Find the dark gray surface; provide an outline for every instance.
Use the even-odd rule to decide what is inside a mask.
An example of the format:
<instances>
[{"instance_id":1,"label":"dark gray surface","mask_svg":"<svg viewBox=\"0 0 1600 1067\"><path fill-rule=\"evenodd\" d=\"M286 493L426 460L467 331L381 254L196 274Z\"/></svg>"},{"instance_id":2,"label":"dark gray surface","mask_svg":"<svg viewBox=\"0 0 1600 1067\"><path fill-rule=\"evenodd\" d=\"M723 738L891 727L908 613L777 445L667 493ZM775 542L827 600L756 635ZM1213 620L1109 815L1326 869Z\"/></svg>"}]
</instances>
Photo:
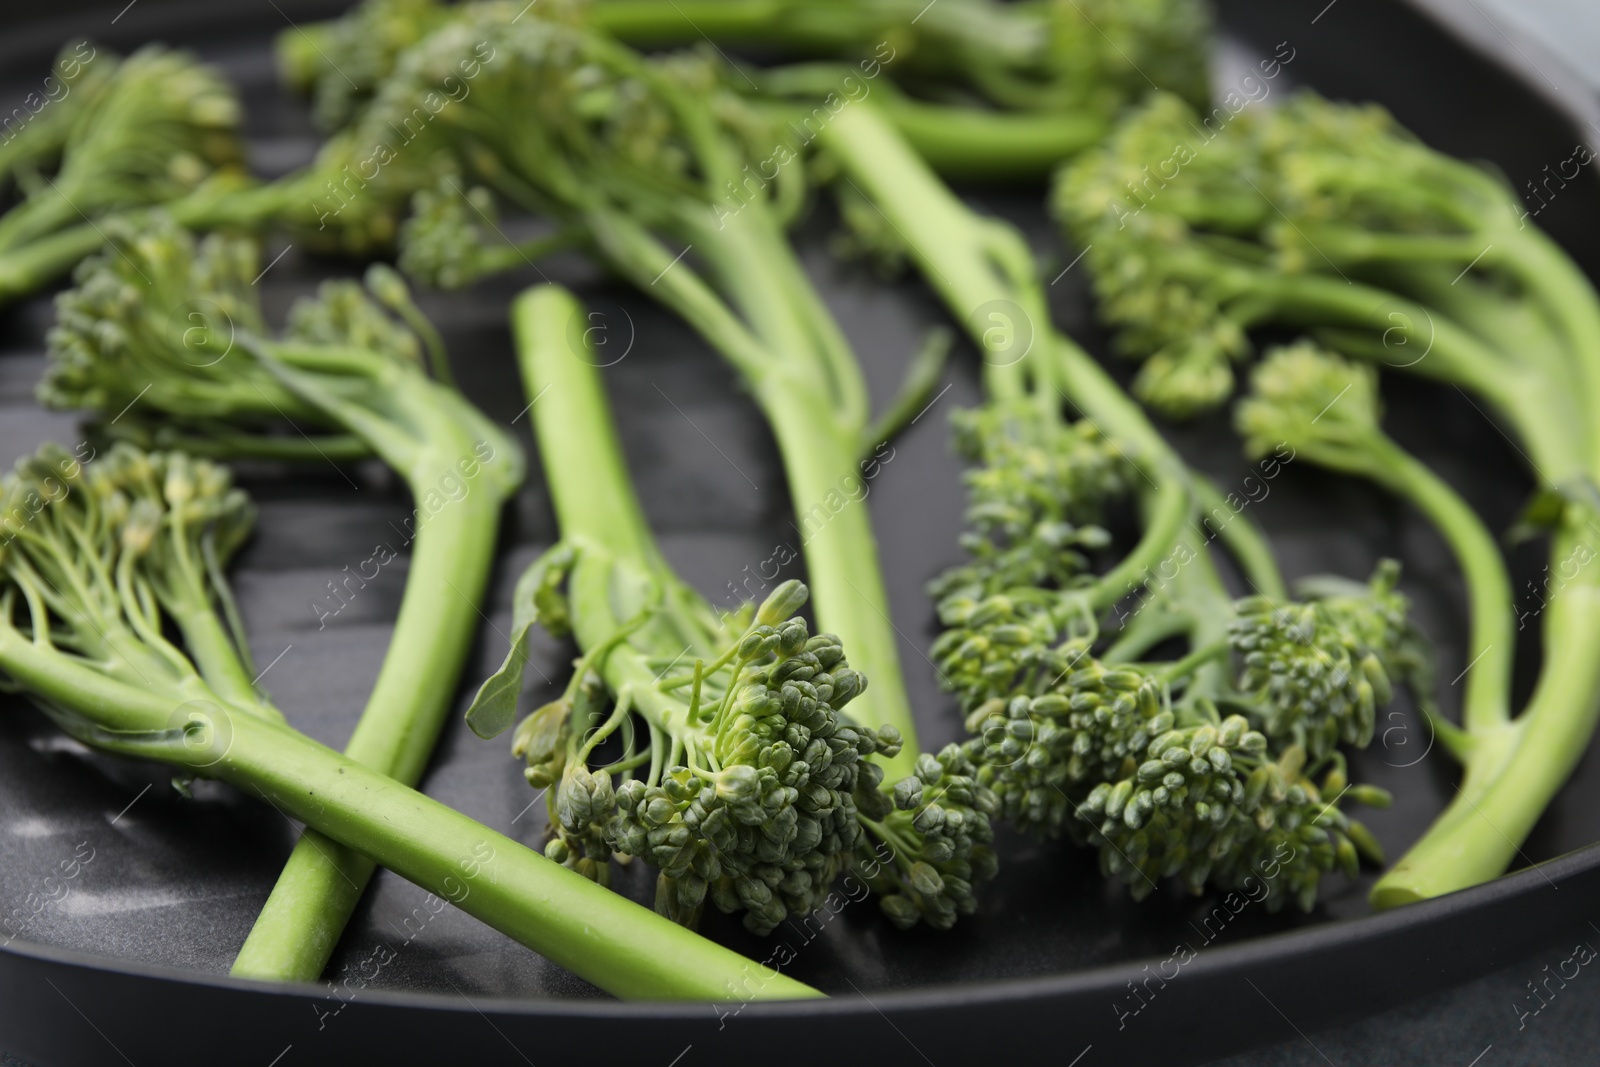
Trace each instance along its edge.
<instances>
[{"instance_id":1,"label":"dark gray surface","mask_svg":"<svg viewBox=\"0 0 1600 1067\"><path fill-rule=\"evenodd\" d=\"M159 771L98 758L59 738L37 714L9 704L0 722L0 900L18 900L83 842L96 851L69 893L26 932L38 944L215 975L224 973L293 838L286 821L221 789L201 787L194 803L173 795ZM617 341L632 336L630 354L606 375L647 509L673 562L715 601L791 534L781 471L761 419L693 334L640 297L610 285L575 257L544 268L604 309ZM892 990L1042 975L1164 955L1215 902L1170 896L1136 905L1097 878L1090 856L1005 838L1004 871L976 917L948 935L893 932L868 905L853 906L802 951L793 973L834 992L877 997ZM342 566L359 560L410 505L382 471L321 469L251 475L263 521L235 577L258 660L276 699L309 734L342 744L376 673L405 572L391 567L322 631L309 603ZM1455 151L1493 158L1513 176L1533 175L1568 134L1513 84L1467 65L1398 9L1346 0L1312 27L1306 6L1225 5L1229 24L1254 44L1295 41L1295 75L1329 91L1378 96L1429 139ZM949 371L950 392L903 439L869 496L912 694L929 745L954 737L959 724L923 657L934 629L922 582L958 557L959 470L947 451L944 415L978 397L966 351ZM1363 576L1380 554L1400 555L1420 622L1439 644L1441 678L1464 667L1459 585L1440 544L1419 521L1364 487L1294 468L1254 507L1293 575L1329 570ZM384 941L405 943L380 978L383 988L478 998L592 997L595 992L461 914L446 910L411 937L399 932L422 892L382 873L334 959L333 976ZM164 22L164 6L144 0L111 27L118 6L41 32L36 60L72 31L132 43L156 36L197 42L240 81L250 99L253 151L262 170L280 171L307 157L313 143L300 107L277 96L264 42L285 21L267 5ZM1529 485L1510 450L1466 399L1399 382L1387 390L1396 431L1501 527L1515 515ZM861 355L875 397L887 396L923 328L942 319L937 305L914 283L886 286L825 254L829 219L821 213L805 228L804 259ZM468 393L503 423L522 409L503 314L510 295L538 275L531 271L455 296L428 295L423 304L449 339ZM423 787L432 795L535 845L543 815L501 744L477 741L453 721ZM48 306L40 300L0 313L0 463L47 439L77 441L73 420L31 406ZM1408 733L1357 761L1358 775L1397 791L1401 801L1369 822L1396 854L1450 797L1450 771L1436 753L1412 763L1426 739L1407 715ZM466 691L499 660L512 578L553 531L543 488L536 474L508 512L501 561ZM1539 861L1600 839L1600 778L1593 753L1524 849ZM1368 876L1357 886L1336 881L1311 916L1242 914L1219 939L1225 944L1364 916ZM1247 472L1221 419L1178 435L1192 459L1230 487ZM270 317L342 264L313 262L293 249L261 280ZM1193 1042L1194 1050L1275 1041L1290 1029L1240 985L1240 1023ZM1068 260L1029 192L972 194L980 205L1018 220L1058 271ZM302 995L300 1030L249 1035L248 1061L267 1063L282 1047L356 1020L317 1017L338 1005ZM1554 204L1548 217L1569 245L1600 231L1593 188ZM1060 323L1097 343L1078 271L1051 288ZM748 953L766 953L735 924L713 916L706 932ZM1327 997L1363 1005L1360 974L1329 974ZM555 680L572 650L544 641L535 662ZM5 92L18 96L35 70L7 58ZM1335 1062L1395 1062L1352 1044ZM1535 549L1518 554L1519 584L1541 566ZM1486 930L1484 955L1503 960L1530 946L1497 947ZM1402 1035L1403 1020L1365 1024L1362 1033ZM1426 979L1435 986L1473 973L1462 963ZM1103 1042L1083 1064L1114 1061L1117 1047ZM20 34L0 46L12 58L30 50ZM640 900L648 890L637 873L620 881ZM1559 1033L1562 1003L1537 1025ZM1151 1027L1198 1025L1176 1013ZM1064 1063L1083 1045L1061 1036ZM1303 1043L1282 1054L1316 1057Z\"/></svg>"},{"instance_id":2,"label":"dark gray surface","mask_svg":"<svg viewBox=\"0 0 1600 1067\"><path fill-rule=\"evenodd\" d=\"M1379 1065L1386 1067L1551 1067L1594 1064L1600 1044L1600 978L1596 978L1596 961L1580 966L1574 951L1582 944L1586 953L1600 949L1600 933L1584 923L1566 937L1512 966L1456 988L1416 999L1393 1009L1341 1027L1304 1034L1290 1019L1280 1019L1278 1027L1287 1039L1266 1049L1213 1061L1209 1067L1293 1067Z\"/></svg>"}]
</instances>

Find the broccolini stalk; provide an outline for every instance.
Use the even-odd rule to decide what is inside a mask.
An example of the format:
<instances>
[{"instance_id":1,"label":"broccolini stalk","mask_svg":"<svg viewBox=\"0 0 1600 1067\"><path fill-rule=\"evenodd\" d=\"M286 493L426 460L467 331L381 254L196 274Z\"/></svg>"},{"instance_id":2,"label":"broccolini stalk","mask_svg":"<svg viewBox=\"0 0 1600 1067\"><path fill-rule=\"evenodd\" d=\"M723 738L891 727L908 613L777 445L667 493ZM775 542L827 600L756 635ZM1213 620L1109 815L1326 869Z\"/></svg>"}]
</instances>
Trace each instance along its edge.
<instances>
[{"instance_id":1,"label":"broccolini stalk","mask_svg":"<svg viewBox=\"0 0 1600 1067\"><path fill-rule=\"evenodd\" d=\"M422 365L427 342L406 321L421 321L397 276L379 267L368 274L375 301L352 282L326 282L318 299L296 304L283 337L269 341L251 281L259 273L254 244L214 235L199 242L169 222L139 231L110 226L112 247L80 268L77 288L60 296L60 323L50 335L54 362L40 392L48 404L92 410L135 438L180 443L230 456L320 460L331 455L375 454L405 479L418 506L406 586L393 636L368 704L346 748L346 756L408 785L419 781L441 729L477 624L479 603L490 572L501 505L521 482L523 460L516 443L447 385L429 378ZM372 871L372 861L307 830L239 957L235 972L260 977L314 979L320 974ZM291 434L301 418L335 432L315 438Z\"/></svg>"},{"instance_id":2,"label":"broccolini stalk","mask_svg":"<svg viewBox=\"0 0 1600 1067\"><path fill-rule=\"evenodd\" d=\"M1145 360L1138 387L1149 404L1178 415L1214 407L1232 391L1232 363L1250 355L1249 330L1264 325L1298 325L1347 355L1438 379L1483 398L1514 432L1540 484L1540 504L1531 512L1550 529L1553 566L1565 566L1590 548L1600 444L1594 413L1600 400L1600 301L1579 270L1527 220L1514 194L1492 175L1421 145L1378 108L1341 106L1306 96L1275 112L1247 112L1206 138L1183 102L1159 97L1128 118L1110 142L1064 169L1056 189L1056 209L1083 245L1105 308L1131 355ZM1591 652L1600 624L1600 576L1582 567L1551 598L1543 617L1544 663L1530 703L1514 721L1503 696L1509 640L1469 650L1492 655L1469 699L1461 740L1444 731L1466 768L1457 799L1372 893L1380 907L1437 895L1490 879L1503 871L1591 738L1600 708L1600 668ZM1405 464L1386 484L1422 505L1461 554L1477 610L1508 610L1488 573L1487 547L1458 544L1468 521L1452 514ZM1329 457L1369 465L1370 434ZM1486 635L1506 632L1508 617L1480 623ZM1260 420L1266 400L1251 409Z\"/></svg>"},{"instance_id":3,"label":"broccolini stalk","mask_svg":"<svg viewBox=\"0 0 1600 1067\"><path fill-rule=\"evenodd\" d=\"M539 286L520 297L512 313L528 395L552 397L535 426L563 541L535 562L518 586L512 650L500 672L484 684L468 717L476 731L491 737L513 722L531 624L573 634L584 653L564 694L527 717L518 728L513 751L527 759L529 784L547 788L551 838L546 855L604 882L612 853L642 857L659 868L657 910L692 926L707 898L760 934L820 907L840 873L854 868L882 895L884 909L897 924L947 927L974 906L972 886L995 872L987 814L994 798L976 783L959 748L917 758L914 773L883 792L884 768L864 757L899 753L903 739L895 726L856 726L842 711L868 687L836 635L811 633L797 612L808 592L792 579L777 588L752 616L748 607L722 619L674 574L660 555L633 490L594 362L570 328L582 310L566 290ZM595 755L603 740L620 732L624 751L605 762Z\"/></svg>"},{"instance_id":4,"label":"broccolini stalk","mask_svg":"<svg viewBox=\"0 0 1600 1067\"><path fill-rule=\"evenodd\" d=\"M1209 15L1197 0L1087 0L1016 6L984 0L945 0L932 7L907 0L715 0L687 3L671 0L603 0L597 3L540 9L544 17L579 22L637 48L683 47L707 42L726 47L752 46L790 57L839 60L851 66L809 66L766 76L740 73L732 86L741 92L759 81L763 91L806 97L811 103L785 116L801 128L830 122L832 110L869 91L919 152L944 173L982 177L1033 177L1102 137L1119 110L1152 87L1145 70L1161 78L1161 86L1201 105L1208 97L1206 74ZM504 18L520 17L522 5L493 1L450 6L426 0L366 0L340 19L287 31L279 37L279 63L290 86L313 94L315 115L330 130L353 121L407 48L449 21L497 9Z\"/></svg>"},{"instance_id":5,"label":"broccolini stalk","mask_svg":"<svg viewBox=\"0 0 1600 1067\"><path fill-rule=\"evenodd\" d=\"M739 371L779 441L796 518L807 525L804 551L819 625L840 635L857 667L876 679L859 712L867 721L891 723L908 740L904 752L886 762L891 778L915 773L914 729L867 508L844 506L819 523L812 513L858 473L859 457L869 450L866 392L854 356L787 243L773 204L764 192L741 205L723 202L723 189L738 180L754 116L733 97L708 110L699 95L715 89L715 74L707 64L684 58L657 65L593 32L527 17L517 21L498 8L472 8L406 52L363 118L361 128L378 140L413 107L420 88L465 62L480 63L471 94L439 112L425 133L480 181L523 207L548 215L567 232L582 233L604 262L685 319Z\"/></svg>"},{"instance_id":6,"label":"broccolini stalk","mask_svg":"<svg viewBox=\"0 0 1600 1067\"><path fill-rule=\"evenodd\" d=\"M559 868L506 837L286 727L250 682L242 637L213 613L231 600L220 565L248 533L253 509L222 468L178 453L147 453L122 442L88 466L58 447L46 445L0 484L6 538L0 546L0 670L8 687L23 691L70 736L103 751L170 764L187 775L217 778L258 796L620 997L718 1000L733 984L763 998L821 995L778 973L750 987L751 963ZM168 622L202 647L186 654L163 633Z\"/></svg>"},{"instance_id":7,"label":"broccolini stalk","mask_svg":"<svg viewBox=\"0 0 1600 1067\"><path fill-rule=\"evenodd\" d=\"M826 145L845 174L872 202L983 350L990 406L962 417L957 428L965 452L983 465L969 475L971 533L963 539L974 558L933 585L947 629L934 648L944 681L957 693L975 737L968 746L1014 823L1049 837L1065 832L1099 846L1103 866L1142 898L1164 877L1177 877L1190 891L1238 886L1269 868L1285 880L1267 879L1273 908L1290 899L1311 908L1322 874L1338 866L1353 876L1360 852L1378 858L1375 840L1337 808L1341 798L1383 804L1382 790L1349 786L1336 744L1370 741L1374 711L1409 668L1410 635L1389 567L1367 589L1287 604L1252 532L1229 543L1245 545L1273 593L1233 602L1215 570L1194 503L1207 493L1136 407L1084 353L1049 329L1039 283L1018 234L965 208L869 107L838 117ZM1108 547L1109 535L1096 524L1109 500L1135 493L1143 499L1146 528L1139 542L1104 574L1093 574L1088 554ZM1135 591L1143 598L1103 640L1100 628L1108 610ZM1156 645L1183 639L1189 651L1175 661L1142 661ZM1082 412L1078 424L1061 420L1063 399ZM1011 327L1010 347L996 349L997 326Z\"/></svg>"},{"instance_id":8,"label":"broccolini stalk","mask_svg":"<svg viewBox=\"0 0 1600 1067\"><path fill-rule=\"evenodd\" d=\"M882 73L895 68L901 56L884 41L853 64L823 62L796 64L762 70L729 67L725 80L728 90L743 93L757 92L770 99L761 102L786 122L796 149L813 140L835 111L870 97L886 118L940 174L953 179L996 180L1036 180L1048 174L1058 162L1100 141L1110 129L1111 117L1092 108L1000 110L987 106L932 101L912 95ZM776 145L762 146L771 153Z\"/></svg>"},{"instance_id":9,"label":"broccolini stalk","mask_svg":"<svg viewBox=\"0 0 1600 1067\"><path fill-rule=\"evenodd\" d=\"M912 0L742 0L683 3L679 0L597 0L587 17L598 27L641 48L693 44L706 36L722 44L774 46L796 55L856 58L881 42L903 51L907 85L948 95L953 84L999 107L1024 111L1095 112L1110 117L1120 105L1145 93L1151 84L1141 71L1159 72L1165 87L1199 103L1208 99L1205 50L1210 21L1203 5L1183 0L1137 0L1131 3L1083 0L1079 2L1008 5L985 0L958 0L929 8Z\"/></svg>"}]
</instances>

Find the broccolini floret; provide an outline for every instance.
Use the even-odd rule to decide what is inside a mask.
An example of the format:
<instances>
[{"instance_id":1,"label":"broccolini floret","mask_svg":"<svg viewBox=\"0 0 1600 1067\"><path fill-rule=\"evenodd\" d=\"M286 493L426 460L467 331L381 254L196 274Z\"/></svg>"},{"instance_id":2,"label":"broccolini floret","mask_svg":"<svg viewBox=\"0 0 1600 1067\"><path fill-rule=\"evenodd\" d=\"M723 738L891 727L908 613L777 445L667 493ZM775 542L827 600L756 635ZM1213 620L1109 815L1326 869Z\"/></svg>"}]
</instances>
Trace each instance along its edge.
<instances>
[{"instance_id":1,"label":"broccolini floret","mask_svg":"<svg viewBox=\"0 0 1600 1067\"><path fill-rule=\"evenodd\" d=\"M27 294L67 270L102 244L98 220L110 214L189 199L209 200L237 193L243 184L243 148L238 131L242 111L232 87L217 72L187 54L151 45L125 58L92 51L75 90L41 115L43 128L27 131L40 135L20 173L27 174L20 200L0 217L0 301ZM54 165L44 174L36 169L46 162Z\"/></svg>"},{"instance_id":2,"label":"broccolini floret","mask_svg":"<svg viewBox=\"0 0 1600 1067\"><path fill-rule=\"evenodd\" d=\"M244 155L239 135L241 108L231 86L212 70L185 54L149 46L120 61L108 56L98 61L116 66L75 117L64 138L54 175L41 180L20 203L0 217L0 253L9 252L84 220L112 211L166 202L190 192L208 180L240 169Z\"/></svg>"}]
</instances>

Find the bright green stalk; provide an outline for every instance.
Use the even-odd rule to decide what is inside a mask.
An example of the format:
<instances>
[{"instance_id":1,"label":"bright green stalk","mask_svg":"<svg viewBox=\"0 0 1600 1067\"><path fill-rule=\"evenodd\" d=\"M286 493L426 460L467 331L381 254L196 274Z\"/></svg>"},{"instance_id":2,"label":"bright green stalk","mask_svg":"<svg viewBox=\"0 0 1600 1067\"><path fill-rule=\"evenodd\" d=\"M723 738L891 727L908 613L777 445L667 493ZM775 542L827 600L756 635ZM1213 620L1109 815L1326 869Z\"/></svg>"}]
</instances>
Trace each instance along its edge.
<instances>
[{"instance_id":1,"label":"bright green stalk","mask_svg":"<svg viewBox=\"0 0 1600 1067\"><path fill-rule=\"evenodd\" d=\"M841 50L857 48L910 20L917 13L915 3L895 1L799 3L794 0L693 0L687 3L662 0L606 0L593 4L589 19L596 27L641 49L689 45L705 37L731 45L768 44L776 43L798 54L835 54ZM970 18L962 26L978 35L974 45L1021 58L1041 44L1039 33L1021 33L998 18L990 20ZM936 12L935 21L946 21Z\"/></svg>"},{"instance_id":2,"label":"bright green stalk","mask_svg":"<svg viewBox=\"0 0 1600 1067\"><path fill-rule=\"evenodd\" d=\"M363 406L336 399L315 375L288 371L285 379L310 402L325 405L329 415L369 441L375 452L404 477L417 504L418 520L401 607L379 676L346 749L346 755L408 786L420 780L450 709L451 699L480 617L479 606L493 560L500 508L521 481L522 461L516 444L450 390L409 372L392 384L376 418ZM234 965L234 973L285 980L312 980L321 973L372 872L373 862L309 830L296 847ZM315 350L298 353L279 345L278 355L290 363L315 366ZM442 495L451 485L466 486L459 497Z\"/></svg>"},{"instance_id":3,"label":"bright green stalk","mask_svg":"<svg viewBox=\"0 0 1600 1067\"><path fill-rule=\"evenodd\" d=\"M1434 824L1379 881L1370 895L1374 907L1385 908L1429 898L1491 880L1522 856L1520 845L1585 753L1600 711L1600 660L1593 651L1600 643L1600 582L1584 573L1549 601L1544 622L1545 662L1569 665L1566 670L1544 670L1524 712L1509 724L1469 731L1457 797ZM1571 559L1579 547L1593 551L1577 530L1563 530L1552 539L1552 559Z\"/></svg>"},{"instance_id":4,"label":"bright green stalk","mask_svg":"<svg viewBox=\"0 0 1600 1067\"><path fill-rule=\"evenodd\" d=\"M820 997L821 993L785 975L765 969L549 861L516 842L368 768L289 731L234 720L234 750L218 767L218 777L231 781L415 883L611 993L627 999L724 1000L732 994L777 999Z\"/></svg>"},{"instance_id":5,"label":"bright green stalk","mask_svg":"<svg viewBox=\"0 0 1600 1067\"><path fill-rule=\"evenodd\" d=\"M1512 214L1481 207L1462 224L1470 233L1441 237L1376 233L1339 223L1311 227L1300 236L1322 256L1351 272L1370 269L1401 291L1512 349L1519 370L1535 369L1543 379L1571 394L1561 406L1568 412L1559 422L1582 425L1582 411L1600 409L1600 301L1584 274L1544 232L1515 219ZM1502 272L1521 286L1522 293L1510 300L1475 277L1464 279L1468 268L1489 274ZM1506 196L1495 178L1473 173L1474 184L1483 185L1483 200L1491 204ZM1543 322L1533 315L1509 328L1494 321L1526 314L1520 304L1543 311ZM1600 442L1591 442L1584 462L1600 464ZM1530 343L1529 332L1540 334L1539 343ZM1470 169L1451 160L1447 167ZM1445 210L1460 211L1460 205L1447 205Z\"/></svg>"},{"instance_id":6,"label":"bright green stalk","mask_svg":"<svg viewBox=\"0 0 1600 1067\"><path fill-rule=\"evenodd\" d=\"M947 179L998 180L1037 180L1065 159L1099 142L1111 128L1111 119L1083 109L1007 110L928 101L905 93L886 79L865 79L858 68L840 64L796 64L753 73L763 94L786 102L770 104L775 114L785 121L788 134L809 143L832 119L835 108L850 108L868 98L928 164ZM739 78L729 77L729 88L742 89Z\"/></svg>"},{"instance_id":7,"label":"bright green stalk","mask_svg":"<svg viewBox=\"0 0 1600 1067\"><path fill-rule=\"evenodd\" d=\"M1543 612L1543 669L1529 702L1517 717L1507 722L1487 712L1464 720L1465 735L1448 746L1463 762L1464 773L1452 804L1371 891L1374 907L1388 907L1436 896L1491 880L1524 855L1519 847L1585 752L1600 712L1600 667L1593 650L1600 639L1600 578L1588 564L1595 557L1593 511L1572 501L1552 534L1551 565L1559 570L1575 565L1576 572L1551 594ZM1509 615L1496 629L1511 630Z\"/></svg>"},{"instance_id":8,"label":"bright green stalk","mask_svg":"<svg viewBox=\"0 0 1600 1067\"><path fill-rule=\"evenodd\" d=\"M123 755L164 762L191 773L225 781L268 801L280 812L308 823L613 994L632 999L720 1000L733 991L760 998L810 997L821 994L780 974L754 974L752 963L546 860L516 842L296 732L253 715L236 714L194 676L166 692L107 678L91 667L41 647L8 625L0 628L0 669L38 698L63 728L86 744Z\"/></svg>"},{"instance_id":9,"label":"bright green stalk","mask_svg":"<svg viewBox=\"0 0 1600 1067\"><path fill-rule=\"evenodd\" d=\"M484 475L484 481L422 522L413 543L402 602L376 683L344 752L347 757L409 786L420 780L450 709L459 676L480 621L479 607L492 564L502 504L520 478ZM373 871L374 861L309 829L297 844L233 966L233 974L282 980L315 980L322 972ZM429 448L401 470L417 502L460 479L458 465L488 443L441 419L428 434ZM499 463L520 470L516 446L496 432Z\"/></svg>"},{"instance_id":10,"label":"bright green stalk","mask_svg":"<svg viewBox=\"0 0 1600 1067\"><path fill-rule=\"evenodd\" d=\"M1510 580L1495 539L1472 510L1444 480L1385 436L1375 443L1376 466L1367 474L1384 487L1411 502L1430 519L1454 552L1465 578L1471 624L1467 651L1471 659L1462 706L1463 726L1469 733L1489 734L1509 721L1511 676L1516 642L1514 622L1515 609Z\"/></svg>"},{"instance_id":11,"label":"bright green stalk","mask_svg":"<svg viewBox=\"0 0 1600 1067\"><path fill-rule=\"evenodd\" d=\"M593 543L616 555L632 559L653 570L667 567L645 518L614 430L600 380L585 360L589 350L573 351L572 322L584 321L582 305L565 290L544 286L523 291L511 308L511 322L523 381L529 396L552 395L554 402L541 410L533 425L540 441L553 447L550 455L562 457L545 463L546 480L564 538ZM581 448L566 445L574 440L584 443Z\"/></svg>"},{"instance_id":12,"label":"bright green stalk","mask_svg":"<svg viewBox=\"0 0 1600 1067\"><path fill-rule=\"evenodd\" d=\"M0 257L0 304L30 294L69 271L73 265L103 245L104 238L91 223L82 223L37 240L22 248L10 250Z\"/></svg>"},{"instance_id":13,"label":"bright green stalk","mask_svg":"<svg viewBox=\"0 0 1600 1067\"><path fill-rule=\"evenodd\" d=\"M858 667L875 681L853 713L868 723L893 724L908 741L899 754L883 761L890 780L914 773L916 728L901 670L898 634L890 617L869 511L862 501L848 501L808 535L805 528L830 499L840 499L840 484L857 476L861 446L858 442L820 437L814 430L829 412L817 401L796 402L797 393L780 400L769 393L763 407L782 452L819 625L840 636Z\"/></svg>"},{"instance_id":14,"label":"bright green stalk","mask_svg":"<svg viewBox=\"0 0 1600 1067\"><path fill-rule=\"evenodd\" d=\"M1250 523L1235 523L1230 521L1222 524L1217 534L1240 567L1253 592L1271 599L1280 600L1288 598L1288 590L1270 545L1257 526ZM1197 474L1193 482L1199 507L1202 513L1201 526L1205 529L1205 517L1227 507L1223 494L1209 478Z\"/></svg>"},{"instance_id":15,"label":"bright green stalk","mask_svg":"<svg viewBox=\"0 0 1600 1067\"><path fill-rule=\"evenodd\" d=\"M1058 162L1100 141L1109 129L1108 122L1076 114L1004 112L930 104L910 98L890 99L884 106L889 119L921 156L939 173L953 180L1028 179L1048 173Z\"/></svg>"},{"instance_id":16,"label":"bright green stalk","mask_svg":"<svg viewBox=\"0 0 1600 1067\"><path fill-rule=\"evenodd\" d=\"M248 666L247 647L222 623L209 600L196 596L181 605L169 605L169 609L184 637L185 648L210 686L232 705L248 710L260 710L281 721L283 716L256 688Z\"/></svg>"}]
</instances>

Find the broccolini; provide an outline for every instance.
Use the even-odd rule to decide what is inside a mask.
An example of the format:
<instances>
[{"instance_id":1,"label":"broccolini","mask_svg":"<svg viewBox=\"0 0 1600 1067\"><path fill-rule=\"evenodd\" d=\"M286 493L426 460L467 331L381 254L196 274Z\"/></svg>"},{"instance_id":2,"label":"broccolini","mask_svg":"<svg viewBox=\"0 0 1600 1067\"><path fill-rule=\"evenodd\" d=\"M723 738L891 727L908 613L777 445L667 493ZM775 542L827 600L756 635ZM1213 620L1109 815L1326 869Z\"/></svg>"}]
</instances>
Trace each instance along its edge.
<instances>
[{"instance_id":1,"label":"broccolini","mask_svg":"<svg viewBox=\"0 0 1600 1067\"><path fill-rule=\"evenodd\" d=\"M52 365L40 393L48 405L94 411L119 435L228 456L322 461L374 453L404 478L416 502L405 594L381 671L345 755L408 785L419 781L446 716L478 618L478 608L491 568L501 506L522 481L523 460L517 443L450 387L445 354L394 272L379 266L368 271L369 295L351 281L326 282L317 299L296 303L283 336L269 340L252 280L260 273L254 243L213 234L199 242L169 221L140 228L108 222L111 247L79 267L77 287L59 297L59 323L51 333ZM235 971L259 977L314 979L319 975L373 870L370 861L308 831L241 953ZM441 497L440 484L463 485L459 499ZM439 380L430 379L423 364L430 359ZM325 430L310 437L300 423Z\"/></svg>"},{"instance_id":2,"label":"broccolini","mask_svg":"<svg viewBox=\"0 0 1600 1067\"><path fill-rule=\"evenodd\" d=\"M1528 220L1514 193L1495 175L1427 148L1376 107L1336 106L1308 94L1277 110L1243 112L1219 130L1198 127L1184 102L1160 96L1129 117L1107 143L1064 169L1056 186L1055 208L1087 253L1104 310L1131 356L1144 360L1136 388L1150 405L1177 416L1215 407L1232 392L1233 364L1251 356L1250 330L1270 325L1306 328L1329 347L1377 365L1427 376L1482 397L1515 435L1541 487L1532 515L1550 531L1552 558L1559 564L1587 547L1600 449L1593 413L1600 407L1600 301L1578 268ZM1436 896L1501 874L1587 744L1600 710L1600 674L1592 651L1600 621L1595 575L1584 569L1552 596L1543 620L1545 648L1540 680L1521 715L1511 718L1511 607L1499 564L1469 511L1377 434L1366 375L1302 352L1272 360L1240 417L1248 435L1284 425L1338 379L1368 406L1308 433L1320 462L1367 475L1419 504L1461 556L1481 647L1473 648L1460 732L1442 725L1440 735L1466 768L1457 797L1430 830L1377 885L1371 898L1381 907Z\"/></svg>"},{"instance_id":3,"label":"broccolini","mask_svg":"<svg viewBox=\"0 0 1600 1067\"><path fill-rule=\"evenodd\" d=\"M1397 683L1423 675L1421 655L1387 563L1367 587L1322 588L1304 603L1287 601L1275 565L1246 516L1234 516L1224 540L1257 588L1257 595L1235 602L1214 567L1199 504L1209 491L1108 376L1084 353L1050 328L1029 254L1014 230L967 210L871 109L862 107L833 126L826 145L843 171L892 223L889 231L972 332L984 355L989 406L960 417L959 438L979 467L968 476L971 559L933 585L945 630L934 647L944 683L958 695L975 737L968 746L1011 821L1046 837L1065 832L1099 847L1103 867L1143 897L1169 876L1193 891L1238 886L1270 865L1282 882L1269 885L1269 906L1312 906L1322 874L1337 867L1354 876L1360 854L1380 857L1372 835L1338 809L1341 800L1383 804L1383 791L1349 784L1338 742L1367 743L1376 710ZM1134 497L1142 506L1144 533L1107 570L1095 574L1090 557L1109 546L1100 516L1116 497ZM1161 644L1178 639L1187 647L1177 660L1145 660ZM1141 599L1103 634L1110 611L1133 592ZM1079 410L1080 422L1062 420L1063 400Z\"/></svg>"},{"instance_id":4,"label":"broccolini","mask_svg":"<svg viewBox=\"0 0 1600 1067\"><path fill-rule=\"evenodd\" d=\"M818 996L815 990L778 973L749 984L750 962L552 864L502 835L288 728L250 679L242 635L223 620L231 599L221 567L250 531L253 509L222 468L180 453L146 453L122 442L88 465L58 446L44 446L0 483L0 513L9 519L0 553L0 670L8 687L23 691L70 736L101 751L167 763L184 775L217 778L258 796L621 997L717 1000L732 986L762 998ZM181 633L188 655L168 638Z\"/></svg>"},{"instance_id":5,"label":"broccolini","mask_svg":"<svg viewBox=\"0 0 1600 1067\"><path fill-rule=\"evenodd\" d=\"M486 737L509 727L514 714L530 624L573 634L584 653L563 696L528 715L517 729L514 750L527 759L529 783L546 787L553 835L546 854L604 882L612 853L643 857L659 869L656 909L692 926L708 897L723 912L743 911L745 926L761 934L821 906L840 874L853 869L880 893L886 914L903 927L923 920L943 929L974 907L973 884L994 875L988 816L995 801L958 747L917 757L911 773L884 790L885 769L867 756L897 757L904 740L894 725L855 724L844 712L868 688L838 636L812 633L797 613L808 591L793 579L774 590L760 607L721 618L671 571L659 553L633 491L593 360L574 352L568 327L579 307L565 290L544 286L523 294L513 312L528 395L553 395L535 427L563 538L527 572L517 591L513 646L503 669L482 687L468 719ZM625 751L605 766L592 757L605 738L620 730ZM638 737L633 714L642 718L648 736Z\"/></svg>"}]
</instances>

